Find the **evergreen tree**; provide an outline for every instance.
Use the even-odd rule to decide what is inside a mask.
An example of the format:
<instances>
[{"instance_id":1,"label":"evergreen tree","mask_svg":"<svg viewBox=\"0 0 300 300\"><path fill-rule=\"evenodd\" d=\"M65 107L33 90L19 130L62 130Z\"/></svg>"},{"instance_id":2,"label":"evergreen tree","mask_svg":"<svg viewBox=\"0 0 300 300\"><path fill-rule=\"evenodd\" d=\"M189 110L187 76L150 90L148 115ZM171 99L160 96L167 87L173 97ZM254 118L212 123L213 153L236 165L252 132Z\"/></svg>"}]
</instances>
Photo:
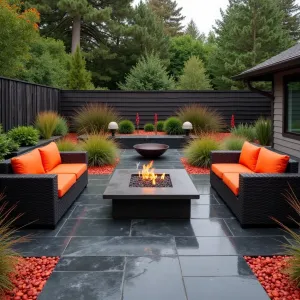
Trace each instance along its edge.
<instances>
[{"instance_id":1,"label":"evergreen tree","mask_svg":"<svg viewBox=\"0 0 300 300\"><path fill-rule=\"evenodd\" d=\"M154 54L150 54L143 57L139 60L135 67L133 67L129 74L126 77L124 84L119 84L119 87L123 90L167 90L174 89L175 85L173 79L168 76L166 69L160 59Z\"/></svg>"},{"instance_id":2,"label":"evergreen tree","mask_svg":"<svg viewBox=\"0 0 300 300\"><path fill-rule=\"evenodd\" d=\"M196 24L192 19L187 26L185 30L185 34L189 35L195 39L198 39L203 41L204 42L206 38L204 33L200 33L200 32Z\"/></svg>"},{"instance_id":3,"label":"evergreen tree","mask_svg":"<svg viewBox=\"0 0 300 300\"><path fill-rule=\"evenodd\" d=\"M228 8L224 13L222 10L222 19L217 22L216 32L217 36L217 48L213 55L210 59L209 68L214 77L213 82L218 89L243 88L245 87L243 83L238 83L231 80L231 77L275 55L291 46L292 42L285 29L282 28L283 17L283 13L278 6L273 0L230 0Z\"/></svg>"},{"instance_id":4,"label":"evergreen tree","mask_svg":"<svg viewBox=\"0 0 300 300\"><path fill-rule=\"evenodd\" d=\"M177 6L177 2L174 0L148 0L148 4L150 8L154 11L157 16L163 20L166 34L170 35L171 36L175 36L181 33L184 28L183 24L182 26L182 22L185 18L182 14L182 8L178 8Z\"/></svg>"},{"instance_id":5,"label":"evergreen tree","mask_svg":"<svg viewBox=\"0 0 300 300\"><path fill-rule=\"evenodd\" d=\"M77 90L87 90L94 89L94 88L91 82L91 74L90 72L86 70L86 64L85 60L82 55L80 48L77 46L75 53L72 55L68 79L68 89Z\"/></svg>"},{"instance_id":6,"label":"evergreen tree","mask_svg":"<svg viewBox=\"0 0 300 300\"><path fill-rule=\"evenodd\" d=\"M283 26L290 34L293 40L298 41L300 38L300 7L296 2L296 0L278 0L281 8L284 11Z\"/></svg>"},{"instance_id":7,"label":"evergreen tree","mask_svg":"<svg viewBox=\"0 0 300 300\"><path fill-rule=\"evenodd\" d=\"M179 78L178 85L178 89L183 90L207 90L211 89L210 81L208 77L205 73L206 72L204 66L203 62L198 58L196 56L192 56L185 64L184 68L183 73Z\"/></svg>"}]
</instances>

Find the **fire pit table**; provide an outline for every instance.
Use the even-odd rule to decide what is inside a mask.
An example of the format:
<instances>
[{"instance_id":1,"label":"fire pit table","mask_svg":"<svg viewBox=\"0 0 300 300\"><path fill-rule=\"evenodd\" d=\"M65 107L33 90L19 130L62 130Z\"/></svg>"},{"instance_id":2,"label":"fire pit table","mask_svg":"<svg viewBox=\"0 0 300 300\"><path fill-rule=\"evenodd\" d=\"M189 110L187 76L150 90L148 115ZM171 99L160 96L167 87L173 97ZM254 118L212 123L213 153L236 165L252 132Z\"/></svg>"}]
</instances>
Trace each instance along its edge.
<instances>
[{"instance_id":1,"label":"fire pit table","mask_svg":"<svg viewBox=\"0 0 300 300\"><path fill-rule=\"evenodd\" d=\"M180 219L190 219L191 199L199 199L199 194L188 174L184 169L166 169L162 170L158 169L155 170L156 178L156 182L153 186L152 180L149 176L148 180L143 181L141 174L138 170L117 169L113 174L111 179L103 195L103 199L112 199L112 214L113 218L118 219L147 218ZM160 178L164 173L164 179Z\"/></svg>"}]
</instances>

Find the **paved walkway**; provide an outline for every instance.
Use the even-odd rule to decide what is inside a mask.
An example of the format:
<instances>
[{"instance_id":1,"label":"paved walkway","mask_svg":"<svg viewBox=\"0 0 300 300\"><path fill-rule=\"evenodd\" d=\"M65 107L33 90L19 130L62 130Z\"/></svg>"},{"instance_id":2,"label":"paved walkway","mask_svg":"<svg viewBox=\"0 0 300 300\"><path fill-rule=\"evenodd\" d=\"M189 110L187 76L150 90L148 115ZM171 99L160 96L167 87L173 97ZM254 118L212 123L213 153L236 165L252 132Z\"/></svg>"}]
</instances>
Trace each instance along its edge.
<instances>
[{"instance_id":1,"label":"paved walkway","mask_svg":"<svg viewBox=\"0 0 300 300\"><path fill-rule=\"evenodd\" d=\"M25 256L58 256L62 257L40 296L40 300L162 300L260 300L269 299L243 259L242 255L270 255L282 253L282 243L288 243L281 229L242 229L239 224L221 200L210 187L208 175L192 175L191 177L201 196L199 200L192 200L192 220L132 220L116 221L111 218L111 201L102 199L102 195L111 176L90 176L88 187L61 221L55 230L27 230L20 233L34 232L35 236L31 242L23 245L19 248ZM177 150L170 150L154 164L158 168L184 168L180 162L181 153ZM146 163L132 150L124 150L118 168L136 168L136 162Z\"/></svg>"}]
</instances>

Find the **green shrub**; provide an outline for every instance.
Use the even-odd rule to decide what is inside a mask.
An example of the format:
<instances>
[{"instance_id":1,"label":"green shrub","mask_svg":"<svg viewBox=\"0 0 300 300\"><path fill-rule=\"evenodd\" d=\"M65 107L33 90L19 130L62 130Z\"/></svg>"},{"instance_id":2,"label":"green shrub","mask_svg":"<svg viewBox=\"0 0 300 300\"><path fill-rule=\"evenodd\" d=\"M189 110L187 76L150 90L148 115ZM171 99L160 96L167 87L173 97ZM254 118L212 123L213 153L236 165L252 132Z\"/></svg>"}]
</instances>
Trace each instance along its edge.
<instances>
[{"instance_id":1,"label":"green shrub","mask_svg":"<svg viewBox=\"0 0 300 300\"><path fill-rule=\"evenodd\" d=\"M206 168L210 166L210 159L211 151L218 150L220 149L218 142L214 139L207 137L205 137L201 139L196 139L191 142L185 147L184 152L186 158L188 163L194 166L200 167L204 167Z\"/></svg>"},{"instance_id":2,"label":"green shrub","mask_svg":"<svg viewBox=\"0 0 300 300\"><path fill-rule=\"evenodd\" d=\"M232 136L223 140L221 148L225 150L241 150L243 146L243 145L246 140L244 137Z\"/></svg>"},{"instance_id":3,"label":"green shrub","mask_svg":"<svg viewBox=\"0 0 300 300\"><path fill-rule=\"evenodd\" d=\"M260 145L267 146L271 144L272 132L272 122L270 119L260 118L255 122L254 128L255 126L256 137Z\"/></svg>"},{"instance_id":4,"label":"green shrub","mask_svg":"<svg viewBox=\"0 0 300 300\"><path fill-rule=\"evenodd\" d=\"M53 133L54 136L66 136L68 134L69 130L68 126L67 121L64 117L59 116L58 118L58 122L55 129Z\"/></svg>"},{"instance_id":5,"label":"green shrub","mask_svg":"<svg viewBox=\"0 0 300 300\"><path fill-rule=\"evenodd\" d=\"M5 157L7 155L10 153L9 142L9 140L6 135L2 134L0 134L0 161L2 161Z\"/></svg>"},{"instance_id":6,"label":"green shrub","mask_svg":"<svg viewBox=\"0 0 300 300\"><path fill-rule=\"evenodd\" d=\"M203 133L218 132L222 131L224 127L224 123L223 119L219 113L214 110L210 109L206 107L203 107L197 104L193 104L184 107L179 110L177 114L182 123L188 121L192 123L193 127L193 133Z\"/></svg>"},{"instance_id":7,"label":"green shrub","mask_svg":"<svg viewBox=\"0 0 300 300\"><path fill-rule=\"evenodd\" d=\"M147 132L153 132L155 130L155 126L153 125L154 124L148 123L144 125L144 131Z\"/></svg>"},{"instance_id":8,"label":"green shrub","mask_svg":"<svg viewBox=\"0 0 300 300\"><path fill-rule=\"evenodd\" d=\"M78 150L78 146L75 143L68 139L62 139L56 142L56 143L59 150L60 151L76 151Z\"/></svg>"},{"instance_id":9,"label":"green shrub","mask_svg":"<svg viewBox=\"0 0 300 300\"><path fill-rule=\"evenodd\" d=\"M7 135L8 143L9 152L17 151L19 148L20 147L18 143L13 140L9 137Z\"/></svg>"},{"instance_id":10,"label":"green shrub","mask_svg":"<svg viewBox=\"0 0 300 300\"><path fill-rule=\"evenodd\" d=\"M129 120L124 120L119 123L119 133L124 134L132 134L134 132L135 128L134 123Z\"/></svg>"},{"instance_id":11,"label":"green shrub","mask_svg":"<svg viewBox=\"0 0 300 300\"><path fill-rule=\"evenodd\" d=\"M164 123L164 131L169 135L178 135L183 133L182 127L182 123L180 119L176 117L169 117Z\"/></svg>"},{"instance_id":12,"label":"green shrub","mask_svg":"<svg viewBox=\"0 0 300 300\"><path fill-rule=\"evenodd\" d=\"M94 134L104 132L108 132L108 124L113 121L115 122L119 122L119 116L115 109L105 104L88 104L82 108L77 111L74 117L74 124L78 133Z\"/></svg>"},{"instance_id":13,"label":"green shrub","mask_svg":"<svg viewBox=\"0 0 300 300\"><path fill-rule=\"evenodd\" d=\"M158 121L157 124L157 131L159 132L163 132L164 130L164 121Z\"/></svg>"},{"instance_id":14,"label":"green shrub","mask_svg":"<svg viewBox=\"0 0 300 300\"><path fill-rule=\"evenodd\" d=\"M31 146L36 145L39 139L39 135L40 135L39 131L31 126L20 126L10 130L8 133L8 137L10 138L21 146L21 147L26 146Z\"/></svg>"},{"instance_id":15,"label":"green shrub","mask_svg":"<svg viewBox=\"0 0 300 300\"><path fill-rule=\"evenodd\" d=\"M97 166L110 165L115 163L118 153L118 148L116 144L113 140L108 140L105 136L97 135L90 135L86 140L81 142L79 147L83 150L88 152L88 160L89 166Z\"/></svg>"},{"instance_id":16,"label":"green shrub","mask_svg":"<svg viewBox=\"0 0 300 300\"><path fill-rule=\"evenodd\" d=\"M256 137L255 130L254 126L246 124L239 124L238 126L231 129L231 133L236 136L243 137L247 139L247 141L252 142L254 142Z\"/></svg>"},{"instance_id":17,"label":"green shrub","mask_svg":"<svg viewBox=\"0 0 300 300\"><path fill-rule=\"evenodd\" d=\"M42 138L47 139L51 138L59 122L59 117L57 113L52 111L46 111L38 114L35 122L35 126L39 131Z\"/></svg>"}]
</instances>

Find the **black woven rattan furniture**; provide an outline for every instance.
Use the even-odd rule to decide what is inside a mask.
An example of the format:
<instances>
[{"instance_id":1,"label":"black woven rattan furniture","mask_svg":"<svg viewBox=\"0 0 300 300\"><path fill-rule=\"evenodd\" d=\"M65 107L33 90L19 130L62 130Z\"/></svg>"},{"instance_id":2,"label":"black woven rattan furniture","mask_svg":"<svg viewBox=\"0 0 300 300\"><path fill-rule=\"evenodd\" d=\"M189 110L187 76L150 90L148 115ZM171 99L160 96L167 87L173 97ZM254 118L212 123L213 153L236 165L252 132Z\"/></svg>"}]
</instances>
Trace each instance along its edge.
<instances>
[{"instance_id":1,"label":"black woven rattan furniture","mask_svg":"<svg viewBox=\"0 0 300 300\"><path fill-rule=\"evenodd\" d=\"M58 222L67 211L88 184L88 171L86 171L79 177L75 183L62 198L58 198L57 175L53 174L24 175L14 174L11 167L10 160L7 160L0 163L0 191L3 191L5 195L5 202L7 202L9 207L17 205L13 215L24 214L14 224L20 226L28 225L28 227L47 228L54 228ZM62 163L87 163L87 152L61 152Z\"/></svg>"},{"instance_id":2,"label":"black woven rattan furniture","mask_svg":"<svg viewBox=\"0 0 300 300\"><path fill-rule=\"evenodd\" d=\"M299 200L300 198L300 175L298 172L298 162L290 159L285 173L281 174L273 174L257 173L251 174L241 173L239 180L239 195L235 196L234 194L227 186L214 172L210 171L210 181L212 188L216 191L238 219L242 227L277 226L277 224L270 218L273 217L287 225L295 227L295 223L289 219L289 215L298 221L299 217L287 202L283 194L288 190L290 185ZM211 154L211 164L224 163L239 163L240 151L213 151Z\"/></svg>"}]
</instances>

